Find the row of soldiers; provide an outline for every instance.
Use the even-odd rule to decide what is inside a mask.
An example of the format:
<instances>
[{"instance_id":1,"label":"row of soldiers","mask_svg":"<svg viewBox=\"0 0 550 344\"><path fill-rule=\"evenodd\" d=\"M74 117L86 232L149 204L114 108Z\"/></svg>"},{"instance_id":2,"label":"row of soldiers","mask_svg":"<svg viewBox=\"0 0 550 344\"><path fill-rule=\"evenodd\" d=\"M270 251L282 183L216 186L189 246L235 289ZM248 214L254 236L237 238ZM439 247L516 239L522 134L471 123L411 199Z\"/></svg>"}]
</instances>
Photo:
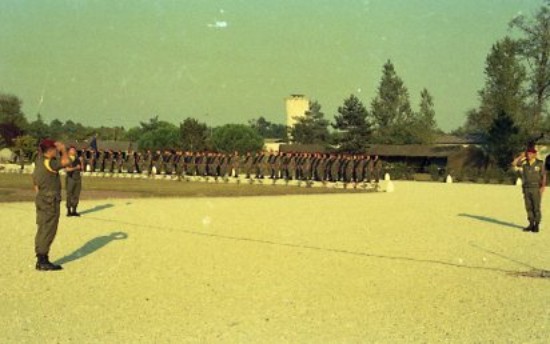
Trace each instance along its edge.
<instances>
[{"instance_id":1,"label":"row of soldiers","mask_svg":"<svg viewBox=\"0 0 550 344\"><path fill-rule=\"evenodd\" d=\"M114 173L140 173L152 175L200 176L223 177L238 177L243 174L246 178L254 178L261 179L268 178L275 179L338 182L378 182L382 171L382 162L378 156L316 153L274 153L258 152L241 155L237 152L230 154L210 152L188 152L165 150L166 151L126 152L82 150L79 155L85 166L87 172Z\"/></svg>"}]
</instances>

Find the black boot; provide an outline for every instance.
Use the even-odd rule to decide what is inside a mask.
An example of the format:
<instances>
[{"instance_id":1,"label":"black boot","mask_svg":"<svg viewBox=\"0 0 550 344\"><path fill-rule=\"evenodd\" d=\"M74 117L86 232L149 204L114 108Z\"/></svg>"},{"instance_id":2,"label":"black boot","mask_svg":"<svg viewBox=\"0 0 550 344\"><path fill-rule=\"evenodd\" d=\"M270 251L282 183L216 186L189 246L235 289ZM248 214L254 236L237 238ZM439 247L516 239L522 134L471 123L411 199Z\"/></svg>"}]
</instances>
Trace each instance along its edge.
<instances>
[{"instance_id":1,"label":"black boot","mask_svg":"<svg viewBox=\"0 0 550 344\"><path fill-rule=\"evenodd\" d=\"M47 255L37 255L37 257L36 270L41 271L57 271L62 270L62 266L54 264L49 261L49 259Z\"/></svg>"},{"instance_id":2,"label":"black boot","mask_svg":"<svg viewBox=\"0 0 550 344\"><path fill-rule=\"evenodd\" d=\"M540 232L539 231L539 223L535 223L531 231L531 232L536 233Z\"/></svg>"},{"instance_id":3,"label":"black boot","mask_svg":"<svg viewBox=\"0 0 550 344\"><path fill-rule=\"evenodd\" d=\"M72 214L72 216L76 217L80 217L81 216L80 213L77 212L77 207L75 207L77 206L73 207Z\"/></svg>"},{"instance_id":4,"label":"black boot","mask_svg":"<svg viewBox=\"0 0 550 344\"><path fill-rule=\"evenodd\" d=\"M71 207L67 207L67 215L65 216L70 217L74 216L73 215L73 213Z\"/></svg>"},{"instance_id":5,"label":"black boot","mask_svg":"<svg viewBox=\"0 0 550 344\"><path fill-rule=\"evenodd\" d=\"M533 231L534 227L535 226L533 222L530 222L529 226L528 226L522 230L524 231L522 232L529 232Z\"/></svg>"}]
</instances>

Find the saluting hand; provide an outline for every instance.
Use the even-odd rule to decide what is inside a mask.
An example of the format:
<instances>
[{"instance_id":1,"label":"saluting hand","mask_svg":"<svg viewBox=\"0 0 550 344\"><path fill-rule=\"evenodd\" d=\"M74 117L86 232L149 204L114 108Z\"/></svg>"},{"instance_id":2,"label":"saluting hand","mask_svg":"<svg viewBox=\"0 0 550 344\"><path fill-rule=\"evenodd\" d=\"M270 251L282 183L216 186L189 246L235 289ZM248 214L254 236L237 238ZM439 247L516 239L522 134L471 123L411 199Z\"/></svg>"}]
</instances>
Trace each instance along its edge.
<instances>
[{"instance_id":1,"label":"saluting hand","mask_svg":"<svg viewBox=\"0 0 550 344\"><path fill-rule=\"evenodd\" d=\"M55 144L55 148L56 146L57 150L61 151L65 150L65 146L62 142L56 141Z\"/></svg>"}]
</instances>

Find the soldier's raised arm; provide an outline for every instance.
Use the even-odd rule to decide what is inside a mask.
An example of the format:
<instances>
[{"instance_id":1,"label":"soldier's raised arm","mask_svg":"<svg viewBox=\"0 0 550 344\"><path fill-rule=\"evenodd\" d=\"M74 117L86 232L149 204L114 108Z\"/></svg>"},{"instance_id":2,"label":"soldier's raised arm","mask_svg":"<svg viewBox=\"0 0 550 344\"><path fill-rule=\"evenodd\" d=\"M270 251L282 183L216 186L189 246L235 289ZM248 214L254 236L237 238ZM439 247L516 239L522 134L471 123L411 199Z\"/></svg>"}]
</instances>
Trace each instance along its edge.
<instances>
[{"instance_id":1,"label":"soldier's raised arm","mask_svg":"<svg viewBox=\"0 0 550 344\"><path fill-rule=\"evenodd\" d=\"M525 152L523 152L517 156L513 161L512 164L511 164L514 169L516 169L521 166L521 164L526 157L526 156Z\"/></svg>"},{"instance_id":2,"label":"soldier's raised arm","mask_svg":"<svg viewBox=\"0 0 550 344\"><path fill-rule=\"evenodd\" d=\"M60 155L60 167L63 168L64 168L70 165L71 163L68 153L65 146L62 142L55 142L55 146L58 151L59 151Z\"/></svg>"}]
</instances>

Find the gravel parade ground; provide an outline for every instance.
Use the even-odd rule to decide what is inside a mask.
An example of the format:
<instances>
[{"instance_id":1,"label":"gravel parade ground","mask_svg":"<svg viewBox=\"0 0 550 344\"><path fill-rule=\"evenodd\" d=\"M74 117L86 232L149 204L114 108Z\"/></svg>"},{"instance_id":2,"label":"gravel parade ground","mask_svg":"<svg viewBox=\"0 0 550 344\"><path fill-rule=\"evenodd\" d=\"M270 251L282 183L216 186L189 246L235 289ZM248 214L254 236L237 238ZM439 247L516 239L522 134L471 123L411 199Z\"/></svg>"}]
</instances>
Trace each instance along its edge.
<instances>
[{"instance_id":1,"label":"gravel parade ground","mask_svg":"<svg viewBox=\"0 0 550 344\"><path fill-rule=\"evenodd\" d=\"M33 242L36 229L33 202L0 203L3 263L0 269L0 343L457 343L548 343L550 332L550 248L550 212L546 194L543 204L543 222L540 234L523 233L521 229L526 223L521 189L513 186L395 182L394 193L358 193L245 197L87 199L81 205L82 218L63 218L50 257L65 268L60 272L37 272L34 268Z\"/></svg>"}]
</instances>

